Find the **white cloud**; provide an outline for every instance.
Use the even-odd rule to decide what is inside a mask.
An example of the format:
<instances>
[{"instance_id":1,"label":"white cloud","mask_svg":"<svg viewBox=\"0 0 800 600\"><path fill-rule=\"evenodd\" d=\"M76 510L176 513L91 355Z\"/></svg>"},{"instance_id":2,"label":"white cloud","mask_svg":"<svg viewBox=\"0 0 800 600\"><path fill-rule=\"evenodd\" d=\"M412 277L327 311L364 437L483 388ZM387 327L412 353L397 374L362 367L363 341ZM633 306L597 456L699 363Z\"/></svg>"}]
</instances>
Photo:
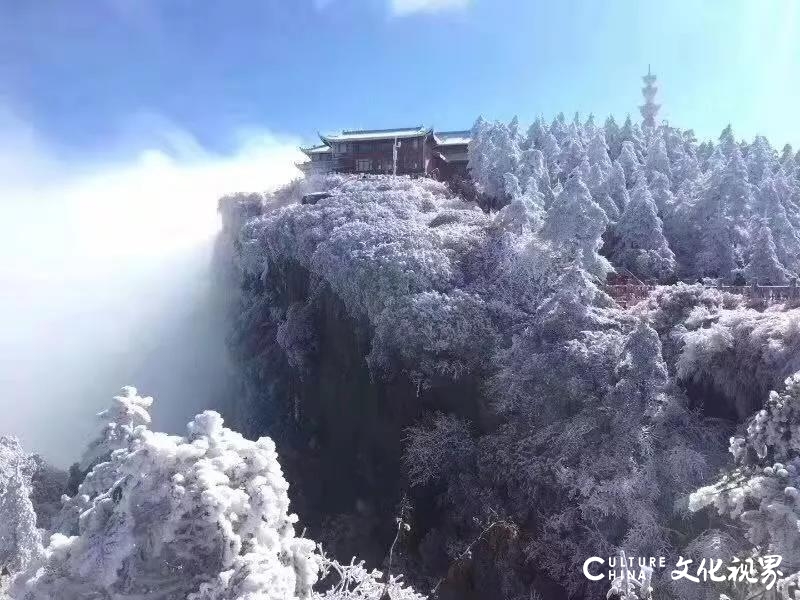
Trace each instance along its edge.
<instances>
[{"instance_id":1,"label":"white cloud","mask_svg":"<svg viewBox=\"0 0 800 600\"><path fill-rule=\"evenodd\" d=\"M226 155L211 152L167 120L151 117L134 119L136 136L126 131L120 139L106 141L107 156L126 157L111 161L65 159L28 123L0 107L0 320L3 324L0 344L0 434L17 434L31 451L40 451L63 466L78 456L81 446L93 428L92 417L123 384L137 385L145 393L161 397L154 412L166 429L179 430L192 414L219 398L224 371L221 308L211 306L209 264L213 238L218 228L217 201L223 193L269 189L300 175L292 164L298 159L297 140L279 138L267 132L244 131L236 150Z\"/></svg>"},{"instance_id":2,"label":"white cloud","mask_svg":"<svg viewBox=\"0 0 800 600\"><path fill-rule=\"evenodd\" d=\"M391 0L391 9L394 15L403 16L416 13L421 13L425 12L429 13L455 9L462 9L468 6L470 0Z\"/></svg>"}]
</instances>

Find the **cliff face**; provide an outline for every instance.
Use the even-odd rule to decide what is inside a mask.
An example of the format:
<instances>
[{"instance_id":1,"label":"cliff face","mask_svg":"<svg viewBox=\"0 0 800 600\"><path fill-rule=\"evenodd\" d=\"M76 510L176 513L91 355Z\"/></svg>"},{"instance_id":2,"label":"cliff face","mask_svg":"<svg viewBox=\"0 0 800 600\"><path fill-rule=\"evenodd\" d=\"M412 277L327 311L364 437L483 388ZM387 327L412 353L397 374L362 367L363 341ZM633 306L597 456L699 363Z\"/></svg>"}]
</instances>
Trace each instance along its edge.
<instances>
[{"instance_id":1,"label":"cliff face","mask_svg":"<svg viewBox=\"0 0 800 600\"><path fill-rule=\"evenodd\" d=\"M393 566L424 591L443 578L440 598L526 598L534 592L547 596L600 594L580 575L582 560L623 547L632 555L683 555L703 526L674 512L720 466L725 436L797 362L797 309L762 313L742 307L741 300L698 285L664 286L635 308L622 312L600 289L588 269L599 258L548 238L533 227L525 206L516 202L489 216L433 181L385 177L334 177L300 181L272 195L231 195L220 202L224 225L215 254L221 287L230 291L230 348L241 386L229 420L249 436L269 434L278 443L294 506L327 550L347 562L354 554L381 566L397 530L394 517L401 513L413 525L395 549ZM330 195L312 204L300 204L303 194L324 190Z\"/></svg>"},{"instance_id":2,"label":"cliff face","mask_svg":"<svg viewBox=\"0 0 800 600\"><path fill-rule=\"evenodd\" d=\"M394 517L403 494L416 495L415 503L433 508L433 500L408 488L401 462L407 427L436 411L458 414L477 422L485 412L480 381L487 366L465 353L484 349L465 349L447 359L458 368L457 375L432 363L423 374L415 364L406 369L401 349L375 343L376 331L405 325L398 299L427 291L432 282L445 292L459 267L453 244L454 233L429 235L428 223L445 211L450 223L476 235L484 214L450 195L440 184L403 181L373 183L335 178L324 183L339 193L315 206L296 205L280 210L255 195L229 197L220 202L224 225L217 249L217 271L224 286L232 290L230 348L241 375L239 403L233 410L235 426L251 435L269 434L279 443L295 509L314 527L330 549L346 560L356 554L380 565L395 534ZM416 351L433 356L445 341L436 339L436 333L417 330L410 334L432 338L418 341ZM382 235L367 227L355 232L354 227L381 219L393 227ZM414 248L421 246L428 254L415 257ZM312 188L306 186L298 187L298 196ZM410 250L399 249L404 242Z\"/></svg>"}]
</instances>

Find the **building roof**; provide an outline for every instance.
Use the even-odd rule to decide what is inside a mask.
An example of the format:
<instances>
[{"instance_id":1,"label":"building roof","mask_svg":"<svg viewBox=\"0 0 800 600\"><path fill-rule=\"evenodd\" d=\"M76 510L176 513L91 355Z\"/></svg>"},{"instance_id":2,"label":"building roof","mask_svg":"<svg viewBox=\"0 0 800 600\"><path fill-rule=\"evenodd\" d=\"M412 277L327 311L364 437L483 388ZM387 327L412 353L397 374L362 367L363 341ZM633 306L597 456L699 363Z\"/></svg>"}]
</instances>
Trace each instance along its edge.
<instances>
[{"instance_id":1,"label":"building roof","mask_svg":"<svg viewBox=\"0 0 800 600\"><path fill-rule=\"evenodd\" d=\"M434 138L437 145L441 146L454 145L468 145L471 139L471 131L467 130L457 131L437 132L434 134Z\"/></svg>"},{"instance_id":2,"label":"building roof","mask_svg":"<svg viewBox=\"0 0 800 600\"><path fill-rule=\"evenodd\" d=\"M344 142L384 140L402 139L428 135L432 133L432 129L421 126L410 128L398 128L379 130L346 130L338 134L324 135L319 136L325 144Z\"/></svg>"},{"instance_id":3,"label":"building roof","mask_svg":"<svg viewBox=\"0 0 800 600\"><path fill-rule=\"evenodd\" d=\"M316 154L327 154L332 152L330 146L322 144L324 145L312 146L314 147L305 148L301 147L300 150L304 153L309 156Z\"/></svg>"}]
</instances>

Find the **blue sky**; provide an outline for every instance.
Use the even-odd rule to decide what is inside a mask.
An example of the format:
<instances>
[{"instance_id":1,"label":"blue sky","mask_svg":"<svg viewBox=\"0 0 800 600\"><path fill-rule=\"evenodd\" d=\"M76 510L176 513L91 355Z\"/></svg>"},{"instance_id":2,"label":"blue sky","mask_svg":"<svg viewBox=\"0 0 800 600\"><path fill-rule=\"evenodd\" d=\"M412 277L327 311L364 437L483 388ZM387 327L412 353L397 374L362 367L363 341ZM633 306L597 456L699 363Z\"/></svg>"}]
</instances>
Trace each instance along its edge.
<instances>
[{"instance_id":1,"label":"blue sky","mask_svg":"<svg viewBox=\"0 0 800 600\"><path fill-rule=\"evenodd\" d=\"M0 106L38 131L63 153L102 153L111 139L124 139L127 147L152 144L152 137L163 136L165 122L204 147L223 153L237 147L242 131L255 128L312 142L315 131L428 123L440 129L468 127L477 115L506 119L518 113L524 123L539 113L550 119L555 113L636 114L642 74L650 62L659 77L662 116L679 126L693 127L700 137L715 136L729 120L741 137L766 133L777 147L788 141L800 145L800 3L796 0L678 0L652 2L643 0L574 1L506 0L92 0L71 3L5 0L0 9Z\"/></svg>"}]
</instances>

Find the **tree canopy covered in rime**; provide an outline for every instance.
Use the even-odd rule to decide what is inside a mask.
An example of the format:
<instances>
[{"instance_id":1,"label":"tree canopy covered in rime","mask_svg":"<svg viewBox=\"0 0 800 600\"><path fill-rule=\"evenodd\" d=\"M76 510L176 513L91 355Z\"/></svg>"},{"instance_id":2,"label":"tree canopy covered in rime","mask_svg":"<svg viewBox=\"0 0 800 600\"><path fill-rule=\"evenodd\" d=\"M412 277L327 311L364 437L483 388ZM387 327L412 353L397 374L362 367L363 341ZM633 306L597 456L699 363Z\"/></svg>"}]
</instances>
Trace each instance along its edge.
<instances>
[{"instance_id":1,"label":"tree canopy covered in rime","mask_svg":"<svg viewBox=\"0 0 800 600\"><path fill-rule=\"evenodd\" d=\"M781 285L798 275L800 250L800 166L789 145L779 154L765 137L759 135L751 142L737 141L730 126L721 133L718 143L698 143L693 132L663 125L643 129L629 119L621 127L610 117L602 127L575 119L568 125L559 116L549 125L538 118L525 133L501 122L478 119L472 129L473 140L469 150L469 167L484 207L493 208L514 201L516 189L525 190L532 179L543 197L564 195L568 181L578 175L588 187L593 201L603 209L608 222L602 226L607 242L603 254L643 279L666 282L678 278L690 280L707 277L753 282L765 285ZM638 207L633 215L624 215L629 196L647 194L654 200L658 225ZM659 248L630 248L635 237L646 238L657 229L664 231L651 242ZM526 166L528 157L538 150L546 173L533 173ZM768 255L766 236L772 236L775 247L775 259Z\"/></svg>"}]
</instances>

